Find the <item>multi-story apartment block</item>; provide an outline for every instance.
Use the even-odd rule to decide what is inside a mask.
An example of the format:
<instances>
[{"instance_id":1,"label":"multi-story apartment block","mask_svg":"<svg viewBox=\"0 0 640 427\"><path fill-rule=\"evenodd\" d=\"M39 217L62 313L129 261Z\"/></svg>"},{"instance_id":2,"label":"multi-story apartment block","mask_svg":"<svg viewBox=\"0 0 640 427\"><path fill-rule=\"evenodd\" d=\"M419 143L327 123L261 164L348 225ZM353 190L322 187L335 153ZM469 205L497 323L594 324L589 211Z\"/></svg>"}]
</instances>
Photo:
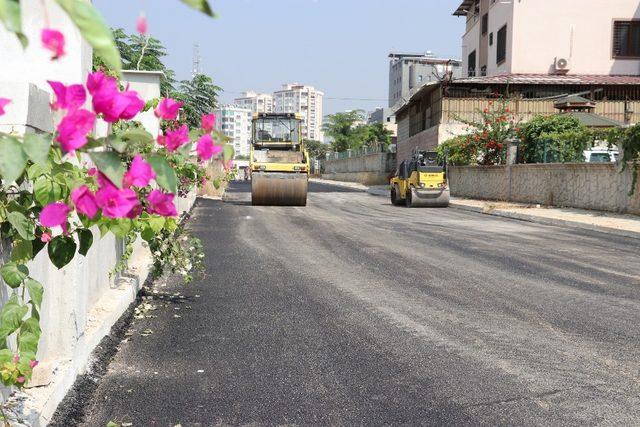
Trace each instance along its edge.
<instances>
[{"instance_id":1,"label":"multi-story apartment block","mask_svg":"<svg viewBox=\"0 0 640 427\"><path fill-rule=\"evenodd\" d=\"M385 108L379 107L372 111L368 114L367 123L370 124L378 122L382 123L385 128L391 132L394 137L397 135L397 127L395 117L393 113L390 108Z\"/></svg>"},{"instance_id":2,"label":"multi-story apartment block","mask_svg":"<svg viewBox=\"0 0 640 427\"><path fill-rule=\"evenodd\" d=\"M235 99L234 101L234 105L243 108L250 109L254 113L269 113L273 112L273 96L270 94L261 93L257 93L252 91L243 92L243 96Z\"/></svg>"},{"instance_id":3,"label":"multi-story apartment block","mask_svg":"<svg viewBox=\"0 0 640 427\"><path fill-rule=\"evenodd\" d=\"M454 78L462 76L461 65L461 61L453 59L437 58L430 52L423 54L397 53L389 53L390 60L389 65L389 89L388 106L392 107L398 103L406 102L413 91L428 82L441 80L449 76Z\"/></svg>"},{"instance_id":4,"label":"multi-story apartment block","mask_svg":"<svg viewBox=\"0 0 640 427\"><path fill-rule=\"evenodd\" d=\"M640 3L635 0L463 0L453 15L466 17L466 29L462 38L463 68L468 76L489 76L510 74L581 75L640 75Z\"/></svg>"},{"instance_id":5,"label":"multi-story apartment block","mask_svg":"<svg viewBox=\"0 0 640 427\"><path fill-rule=\"evenodd\" d=\"M217 118L216 123L216 130L222 131L224 134L232 139L231 143L235 151L236 155L246 156L250 155L251 128L251 124L253 112L249 109L229 105L222 107L214 112Z\"/></svg>"},{"instance_id":6,"label":"multi-story apartment block","mask_svg":"<svg viewBox=\"0 0 640 427\"><path fill-rule=\"evenodd\" d=\"M274 92L273 96L274 104L274 112L279 113L298 113L303 116L302 135L304 139L316 140L323 141L322 127L323 107L323 99L324 93L310 86L294 83L290 84L284 84L282 89Z\"/></svg>"}]
</instances>

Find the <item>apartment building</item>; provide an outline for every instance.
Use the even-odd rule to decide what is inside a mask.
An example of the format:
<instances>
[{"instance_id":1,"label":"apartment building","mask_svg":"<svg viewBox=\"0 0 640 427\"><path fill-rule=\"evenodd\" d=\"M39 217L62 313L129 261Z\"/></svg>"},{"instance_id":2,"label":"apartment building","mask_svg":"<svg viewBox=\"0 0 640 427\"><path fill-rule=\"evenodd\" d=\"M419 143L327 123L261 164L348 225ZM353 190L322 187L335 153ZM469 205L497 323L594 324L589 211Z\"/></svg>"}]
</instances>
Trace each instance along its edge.
<instances>
[{"instance_id":1,"label":"apartment building","mask_svg":"<svg viewBox=\"0 0 640 427\"><path fill-rule=\"evenodd\" d=\"M389 87L388 106L393 107L399 103L406 102L413 92L425 83L433 81L438 81L448 77L458 78L462 76L462 62L455 59L437 58L430 51L423 54L401 53L395 53L393 52L388 55L390 59L389 64Z\"/></svg>"},{"instance_id":2,"label":"apartment building","mask_svg":"<svg viewBox=\"0 0 640 427\"><path fill-rule=\"evenodd\" d=\"M466 28L462 40L463 68L467 77L524 74L562 75L640 75L640 3L636 0L463 0L453 14L466 18Z\"/></svg>"},{"instance_id":3,"label":"apartment building","mask_svg":"<svg viewBox=\"0 0 640 427\"><path fill-rule=\"evenodd\" d=\"M323 141L322 125L323 109L323 99L324 93L311 86L295 83L283 84L282 90L273 92L274 112L279 113L299 113L303 116L302 135L304 139Z\"/></svg>"},{"instance_id":4,"label":"apartment building","mask_svg":"<svg viewBox=\"0 0 640 427\"><path fill-rule=\"evenodd\" d=\"M261 93L257 93L253 91L247 91L240 97L235 99L233 104L238 107L248 109L255 113L269 113L273 112L273 97L271 94Z\"/></svg>"},{"instance_id":5,"label":"apartment building","mask_svg":"<svg viewBox=\"0 0 640 427\"><path fill-rule=\"evenodd\" d=\"M393 111L389 108L378 107L374 110L368 113L367 123L372 124L377 122L382 123L385 128L391 132L393 137L397 136L397 130L396 119Z\"/></svg>"},{"instance_id":6,"label":"apartment building","mask_svg":"<svg viewBox=\"0 0 640 427\"><path fill-rule=\"evenodd\" d=\"M251 128L251 123L253 112L247 108L242 108L232 105L228 105L222 107L214 112L217 118L216 123L216 130L222 131L225 135L232 139L231 144L233 145L236 155L246 156L250 155Z\"/></svg>"}]
</instances>

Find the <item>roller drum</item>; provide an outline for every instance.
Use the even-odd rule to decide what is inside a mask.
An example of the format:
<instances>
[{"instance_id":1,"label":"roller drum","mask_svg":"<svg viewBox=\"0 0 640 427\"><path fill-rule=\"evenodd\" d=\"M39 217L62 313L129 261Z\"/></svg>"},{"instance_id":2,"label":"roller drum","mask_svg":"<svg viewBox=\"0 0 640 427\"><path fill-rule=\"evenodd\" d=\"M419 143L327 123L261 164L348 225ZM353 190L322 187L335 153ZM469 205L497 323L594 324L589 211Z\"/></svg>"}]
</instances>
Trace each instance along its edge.
<instances>
[{"instance_id":1,"label":"roller drum","mask_svg":"<svg viewBox=\"0 0 640 427\"><path fill-rule=\"evenodd\" d=\"M305 206L307 198L308 178L307 174L293 173L253 172L251 178L252 205L273 206Z\"/></svg>"},{"instance_id":2,"label":"roller drum","mask_svg":"<svg viewBox=\"0 0 640 427\"><path fill-rule=\"evenodd\" d=\"M450 199L450 190L447 188L440 190L424 190L411 188L410 204L408 205L411 207L448 207Z\"/></svg>"}]
</instances>

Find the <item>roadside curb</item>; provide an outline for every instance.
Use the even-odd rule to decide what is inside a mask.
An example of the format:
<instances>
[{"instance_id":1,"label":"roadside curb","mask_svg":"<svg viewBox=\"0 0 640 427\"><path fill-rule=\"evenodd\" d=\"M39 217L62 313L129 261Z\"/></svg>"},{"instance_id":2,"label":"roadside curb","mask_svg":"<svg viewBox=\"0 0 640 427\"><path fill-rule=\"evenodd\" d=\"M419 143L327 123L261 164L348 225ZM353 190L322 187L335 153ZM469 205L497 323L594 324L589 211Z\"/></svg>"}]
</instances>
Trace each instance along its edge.
<instances>
[{"instance_id":1,"label":"roadside curb","mask_svg":"<svg viewBox=\"0 0 640 427\"><path fill-rule=\"evenodd\" d=\"M548 218L497 209L493 209L481 207L472 206L452 200L450 203L450 207L457 209L518 220L554 226L567 227L599 232L619 236L640 239L640 232L624 230L576 221L567 220L552 218Z\"/></svg>"}]
</instances>

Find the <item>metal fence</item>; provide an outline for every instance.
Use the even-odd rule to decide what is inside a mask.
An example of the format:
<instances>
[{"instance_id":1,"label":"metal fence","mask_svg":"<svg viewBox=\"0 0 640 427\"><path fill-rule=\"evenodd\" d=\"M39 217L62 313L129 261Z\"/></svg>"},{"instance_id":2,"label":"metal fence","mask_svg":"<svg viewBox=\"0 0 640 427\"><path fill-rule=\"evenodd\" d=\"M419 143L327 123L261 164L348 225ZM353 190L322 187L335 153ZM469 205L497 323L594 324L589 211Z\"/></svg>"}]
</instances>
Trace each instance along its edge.
<instances>
[{"instance_id":1,"label":"metal fence","mask_svg":"<svg viewBox=\"0 0 640 427\"><path fill-rule=\"evenodd\" d=\"M379 145L376 147L365 147L360 149L354 150L350 149L342 152L330 152L326 154L326 160L335 160L349 158L354 157L358 157L370 154L383 153L388 151L383 145Z\"/></svg>"}]
</instances>

